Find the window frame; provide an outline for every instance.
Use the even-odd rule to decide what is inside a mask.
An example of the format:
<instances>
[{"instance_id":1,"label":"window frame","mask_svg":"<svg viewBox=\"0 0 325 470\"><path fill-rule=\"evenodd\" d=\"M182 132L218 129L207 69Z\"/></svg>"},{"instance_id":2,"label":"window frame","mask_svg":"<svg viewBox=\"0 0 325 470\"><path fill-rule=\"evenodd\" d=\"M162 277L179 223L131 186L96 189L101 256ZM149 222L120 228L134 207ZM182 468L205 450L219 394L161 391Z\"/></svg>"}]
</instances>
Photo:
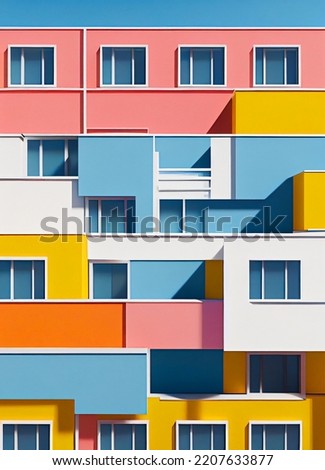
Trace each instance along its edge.
<instances>
[{"instance_id":1,"label":"window frame","mask_svg":"<svg viewBox=\"0 0 325 470\"><path fill-rule=\"evenodd\" d=\"M42 421L38 420L25 420L27 421L19 420L0 420L0 450L4 450L3 447L3 425L14 425L15 427L14 436L15 434L14 441L14 447L15 447L14 451L18 451L17 447L18 441L17 443L18 434L16 426L21 425L37 425L35 426L44 425L49 425L49 450L53 450L53 421L47 420ZM36 441L38 448L39 442L38 437ZM37 452L41 449L36 449ZM38 427L37 432L38 434Z\"/></svg>"},{"instance_id":2,"label":"window frame","mask_svg":"<svg viewBox=\"0 0 325 470\"><path fill-rule=\"evenodd\" d=\"M76 136L67 137L63 136L62 137L53 135L55 136L38 137L36 136L26 138L24 143L25 147L25 170L26 178L37 179L60 179L64 178L69 179L78 179L78 175L76 176L71 176L67 174L67 163L69 154L68 153L68 141L78 141L78 137ZM54 141L52 140L64 141L64 159L65 175L59 176L45 176L40 173L43 173L43 141ZM32 176L28 175L28 141L40 141L40 148L38 156L39 163L40 175L36 176Z\"/></svg>"},{"instance_id":3,"label":"window frame","mask_svg":"<svg viewBox=\"0 0 325 470\"><path fill-rule=\"evenodd\" d=\"M41 302L47 300L48 292L48 259L44 257L0 257L0 261L11 261L10 274L10 298L6 299L0 299L0 303L13 302ZM13 263L16 261L44 261L44 299L35 299L34 296L35 295L34 290L35 285L34 284L34 262L32 265L32 298L28 299L19 299L13 297L14 291L14 267Z\"/></svg>"},{"instance_id":4,"label":"window frame","mask_svg":"<svg viewBox=\"0 0 325 470\"><path fill-rule=\"evenodd\" d=\"M138 424L146 426L146 450L150 450L149 445L149 420L97 420L97 450L102 450L100 446L101 434L101 425L104 424L112 425L111 438L112 446L111 450L115 450L114 445L115 442L114 427L117 424L124 425L122 424L128 425L132 425L132 447L131 451L135 451L134 447L135 441L135 435L134 426ZM121 452L128 452L125 450Z\"/></svg>"},{"instance_id":5,"label":"window frame","mask_svg":"<svg viewBox=\"0 0 325 470\"><path fill-rule=\"evenodd\" d=\"M7 81L8 87L13 88L52 88L57 87L57 46L54 44L9 44L8 47L8 55L7 66L8 70L7 77ZM31 48L37 49L52 48L53 50L53 84L27 84L23 83L19 84L11 84L11 49L13 48L22 48L20 49ZM25 82L25 68L23 65L21 68L21 79L23 78ZM44 67L42 64L42 82L44 81ZM24 61L22 52L20 58L22 65ZM44 56L42 51L42 63L44 62Z\"/></svg>"},{"instance_id":6,"label":"window frame","mask_svg":"<svg viewBox=\"0 0 325 470\"><path fill-rule=\"evenodd\" d=\"M85 223L86 231L87 235L94 236L106 236L127 235L132 234L137 232L126 232L128 231L120 232L101 232L101 219L102 215L101 205L102 201L111 200L123 201L124 205L125 228L127 228L126 211L127 213L127 201L131 200L135 202L136 198L131 196L121 197L117 196L107 197L95 197L91 196L85 198ZM100 230L96 232L90 230L90 218L89 201L92 200L98 201L98 227Z\"/></svg>"},{"instance_id":7,"label":"window frame","mask_svg":"<svg viewBox=\"0 0 325 470\"><path fill-rule=\"evenodd\" d=\"M227 44L179 44L178 46L178 87L183 88L226 88L227 86ZM193 84L193 60L192 49L215 49L218 48L222 48L224 51L224 84L212 84L214 83L206 84ZM187 48L191 49L190 56L190 84L181 84L181 48ZM214 80L212 80L213 67L211 67L211 71L210 82ZM212 63L212 56L211 61Z\"/></svg>"},{"instance_id":8,"label":"window frame","mask_svg":"<svg viewBox=\"0 0 325 470\"><path fill-rule=\"evenodd\" d=\"M190 434L190 442L191 452L193 449L193 441L192 426L195 425L211 425L209 426L218 425L225 425L225 449L223 450L228 450L228 436L229 432L228 427L228 421L220 420L177 420L175 423L176 427L175 431L175 449L180 451L179 446L179 425L191 425ZM211 444L212 442L212 435L211 436ZM212 427L210 432L212 433ZM212 448L208 450L213 450Z\"/></svg>"},{"instance_id":9,"label":"window frame","mask_svg":"<svg viewBox=\"0 0 325 470\"><path fill-rule=\"evenodd\" d=\"M302 297L302 259L249 259L248 276L248 283L249 301L254 303L257 302L293 302L297 302L301 301ZM279 299L271 298L265 298L265 262L272 262L275 261L285 262L284 282L284 298L277 298ZM292 298L288 298L288 262L300 262L300 276L299 280L300 282L299 286L300 294L299 298L296 299ZM253 262L261 262L261 298L252 298L250 295L250 282L251 272L250 263Z\"/></svg>"},{"instance_id":10,"label":"window frame","mask_svg":"<svg viewBox=\"0 0 325 470\"><path fill-rule=\"evenodd\" d=\"M305 353L297 352L281 352L276 351L272 352L251 352L247 353L246 358L246 393L251 397L257 397L260 399L269 397L271 396L274 400L278 397L287 396L293 396L304 397L306 392L305 367L306 361L306 357ZM265 392L261 391L261 383L259 392L250 392L250 357L255 355L262 356L270 355L289 356L300 356L300 392Z\"/></svg>"},{"instance_id":11,"label":"window frame","mask_svg":"<svg viewBox=\"0 0 325 470\"><path fill-rule=\"evenodd\" d=\"M104 44L100 46L100 68L99 86L103 88L147 88L149 85L149 70L148 61L149 63L148 54L148 49L149 49L147 44ZM132 82L134 81L134 49L139 48L143 48L145 52L145 84L133 84L135 83L125 84L117 84L113 83L111 84L107 84L103 83L103 49L105 48L120 49L127 48L131 49L132 53ZM115 82L115 54L112 63L112 82Z\"/></svg>"},{"instance_id":12,"label":"window frame","mask_svg":"<svg viewBox=\"0 0 325 470\"><path fill-rule=\"evenodd\" d=\"M299 450L303 450L302 447L302 431L303 425L302 421L273 421L265 420L257 421L253 420L255 421L249 421L249 450L252 450L252 426L255 425L262 425L263 427L263 447L265 447L265 426L268 425L299 425ZM287 426L285 429L285 447L287 447ZM268 449L262 448L263 452L264 451ZM287 450L289 449L284 449Z\"/></svg>"},{"instance_id":13,"label":"window frame","mask_svg":"<svg viewBox=\"0 0 325 470\"><path fill-rule=\"evenodd\" d=\"M301 45L296 44L288 45L282 45L264 44L260 45L253 45L253 87L272 88L278 88L285 87L296 88L301 87ZM298 58L297 62L298 72L297 76L298 76L298 84L289 84L285 83L281 84L265 84L267 83L259 84L256 83L256 49L261 48L263 49L263 80L265 83L265 75L266 77L265 70L266 65L265 50L268 49L281 49L285 51L288 49L297 49L297 54ZM285 82L287 81L286 70L286 56L285 54L284 66L284 70L285 70L284 74Z\"/></svg>"},{"instance_id":14,"label":"window frame","mask_svg":"<svg viewBox=\"0 0 325 470\"><path fill-rule=\"evenodd\" d=\"M125 301L130 299L131 286L130 285L130 260L122 261L124 260L88 260L89 286L89 299L94 301L103 302L112 302ZM96 264L122 264L126 265L127 273L127 294L126 298L122 299L100 299L94 298L94 286L93 282L94 280L93 265Z\"/></svg>"}]
</instances>

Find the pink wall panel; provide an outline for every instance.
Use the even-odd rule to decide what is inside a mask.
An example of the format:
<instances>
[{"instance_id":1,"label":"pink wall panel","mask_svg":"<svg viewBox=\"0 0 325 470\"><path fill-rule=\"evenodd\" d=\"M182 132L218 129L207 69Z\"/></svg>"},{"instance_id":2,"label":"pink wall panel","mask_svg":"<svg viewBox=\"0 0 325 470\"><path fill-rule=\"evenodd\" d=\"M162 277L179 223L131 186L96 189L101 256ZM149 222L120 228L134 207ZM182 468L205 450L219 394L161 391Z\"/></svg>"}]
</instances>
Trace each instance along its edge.
<instances>
[{"instance_id":1,"label":"pink wall panel","mask_svg":"<svg viewBox=\"0 0 325 470\"><path fill-rule=\"evenodd\" d=\"M81 92L35 91L19 91L0 92L0 133L34 133L38 134L73 133L81 133Z\"/></svg>"},{"instance_id":2,"label":"pink wall panel","mask_svg":"<svg viewBox=\"0 0 325 470\"><path fill-rule=\"evenodd\" d=\"M57 86L62 87L82 87L82 81L81 73L82 69L82 31L78 30L17 30L13 29L0 31L0 70L4 72L0 74L0 88L8 86L7 81L7 72L8 50L8 45L39 45L43 46L48 45L52 45L56 46L57 65Z\"/></svg>"},{"instance_id":3,"label":"pink wall panel","mask_svg":"<svg viewBox=\"0 0 325 470\"><path fill-rule=\"evenodd\" d=\"M218 93L198 91L136 91L132 92L124 91L95 91L89 93L87 98L88 120L88 131L93 132L99 132L114 131L120 129L130 130L141 129L151 133L231 133L231 102L232 92L223 91Z\"/></svg>"},{"instance_id":4,"label":"pink wall panel","mask_svg":"<svg viewBox=\"0 0 325 470\"><path fill-rule=\"evenodd\" d=\"M301 45L301 63L303 68L302 87L325 87L325 61L317 60L317 57L325 57L325 31L317 30L225 30L142 30L114 30L110 31L98 30L88 31L87 36L88 87L99 87L99 49L101 45L148 45L149 87L177 87L178 62L177 55L179 45L227 45L227 88L242 88L251 87L253 82L253 45Z\"/></svg>"},{"instance_id":5,"label":"pink wall panel","mask_svg":"<svg viewBox=\"0 0 325 470\"><path fill-rule=\"evenodd\" d=\"M79 415L79 442L78 444L79 450L97 450L97 415Z\"/></svg>"},{"instance_id":6,"label":"pink wall panel","mask_svg":"<svg viewBox=\"0 0 325 470\"><path fill-rule=\"evenodd\" d=\"M162 303L126 303L126 347L135 348L170 349L223 349L223 301L203 301L205 302L185 303L168 302Z\"/></svg>"}]
</instances>

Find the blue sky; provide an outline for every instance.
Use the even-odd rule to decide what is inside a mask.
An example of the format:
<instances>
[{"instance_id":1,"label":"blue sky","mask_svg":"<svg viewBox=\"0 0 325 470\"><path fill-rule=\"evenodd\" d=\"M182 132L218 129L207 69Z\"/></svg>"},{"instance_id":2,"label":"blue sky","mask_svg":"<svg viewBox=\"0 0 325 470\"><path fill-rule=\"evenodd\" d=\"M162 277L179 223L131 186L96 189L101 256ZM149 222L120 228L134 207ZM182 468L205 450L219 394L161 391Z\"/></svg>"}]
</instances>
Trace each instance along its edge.
<instances>
[{"instance_id":1,"label":"blue sky","mask_svg":"<svg viewBox=\"0 0 325 470\"><path fill-rule=\"evenodd\" d=\"M325 0L320 0L0 0L0 26L325 26Z\"/></svg>"}]
</instances>

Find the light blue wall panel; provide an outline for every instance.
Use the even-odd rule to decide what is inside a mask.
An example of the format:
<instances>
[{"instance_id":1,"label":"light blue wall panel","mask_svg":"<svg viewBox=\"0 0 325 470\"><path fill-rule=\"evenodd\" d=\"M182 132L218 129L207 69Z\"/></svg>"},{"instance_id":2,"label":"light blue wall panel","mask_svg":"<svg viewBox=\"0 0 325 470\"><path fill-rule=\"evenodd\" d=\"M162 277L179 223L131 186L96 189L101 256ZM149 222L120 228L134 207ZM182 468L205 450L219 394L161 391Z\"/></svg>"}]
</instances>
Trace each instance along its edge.
<instances>
[{"instance_id":1,"label":"light blue wall panel","mask_svg":"<svg viewBox=\"0 0 325 470\"><path fill-rule=\"evenodd\" d=\"M79 196L106 197L110 196L119 197L128 196L136 198L136 215L139 219L136 231L140 231L141 220L147 217L152 217L153 213L153 137L80 137L79 142Z\"/></svg>"},{"instance_id":2,"label":"light blue wall panel","mask_svg":"<svg viewBox=\"0 0 325 470\"><path fill-rule=\"evenodd\" d=\"M131 261L131 298L136 299L204 299L205 293L205 270L203 261Z\"/></svg>"},{"instance_id":3,"label":"light blue wall panel","mask_svg":"<svg viewBox=\"0 0 325 470\"><path fill-rule=\"evenodd\" d=\"M207 137L156 137L155 142L155 148L158 153L159 151L159 164L160 168L210 168L210 151L211 139Z\"/></svg>"},{"instance_id":4,"label":"light blue wall panel","mask_svg":"<svg viewBox=\"0 0 325 470\"><path fill-rule=\"evenodd\" d=\"M146 413L147 399L146 366L146 354L0 354L0 374L1 380L0 399L70 399L75 400L75 413L80 414L95 414L102 413L115 414Z\"/></svg>"},{"instance_id":5,"label":"light blue wall panel","mask_svg":"<svg viewBox=\"0 0 325 470\"><path fill-rule=\"evenodd\" d=\"M304 170L325 170L325 138L319 137L257 137L237 137L235 145L236 149L235 165L236 171L236 199L264 199L268 197L288 179Z\"/></svg>"}]
</instances>

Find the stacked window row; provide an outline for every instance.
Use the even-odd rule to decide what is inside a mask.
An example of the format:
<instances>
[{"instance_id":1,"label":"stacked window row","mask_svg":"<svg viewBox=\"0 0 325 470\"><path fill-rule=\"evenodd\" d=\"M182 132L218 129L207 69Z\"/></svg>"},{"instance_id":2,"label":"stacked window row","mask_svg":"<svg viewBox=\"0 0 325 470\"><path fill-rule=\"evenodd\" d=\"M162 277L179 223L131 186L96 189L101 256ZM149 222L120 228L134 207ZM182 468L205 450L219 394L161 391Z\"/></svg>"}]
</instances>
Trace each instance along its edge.
<instances>
[{"instance_id":1,"label":"stacked window row","mask_svg":"<svg viewBox=\"0 0 325 470\"><path fill-rule=\"evenodd\" d=\"M149 81L148 76L148 50L147 46L138 45L130 47L126 46L117 46L101 46L100 51L101 86L147 86ZM179 86L226 86L226 47L222 45L204 46L184 46L179 46ZM9 46L9 86L56 86L56 46L51 46ZM299 46L254 46L254 86L300 85L299 57Z\"/></svg>"},{"instance_id":2,"label":"stacked window row","mask_svg":"<svg viewBox=\"0 0 325 470\"><path fill-rule=\"evenodd\" d=\"M184 421L176 423L176 449L183 450L227 450L227 437L228 427L227 423L215 421L215 422ZM250 450L301 450L301 423L263 423L249 423ZM114 422L100 422L98 428L98 450L145 450L149 448L148 437L148 424L141 422L130 422L126 423ZM44 424L40 422L35 424L13 423L2 424L2 450L51 450L51 424Z\"/></svg>"}]
</instances>

